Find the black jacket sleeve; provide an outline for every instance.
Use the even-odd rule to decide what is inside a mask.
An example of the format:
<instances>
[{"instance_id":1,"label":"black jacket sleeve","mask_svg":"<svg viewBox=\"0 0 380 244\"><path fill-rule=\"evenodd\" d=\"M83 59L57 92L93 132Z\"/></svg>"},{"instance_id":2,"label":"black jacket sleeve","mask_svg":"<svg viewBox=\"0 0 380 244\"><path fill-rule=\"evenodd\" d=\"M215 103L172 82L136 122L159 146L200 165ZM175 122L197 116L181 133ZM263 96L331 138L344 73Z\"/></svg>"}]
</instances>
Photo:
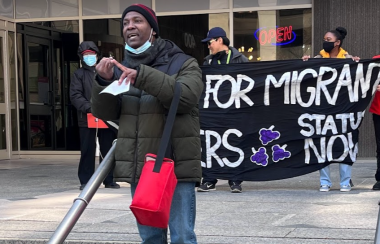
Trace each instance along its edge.
<instances>
[{"instance_id":1,"label":"black jacket sleeve","mask_svg":"<svg viewBox=\"0 0 380 244\"><path fill-rule=\"evenodd\" d=\"M70 87L70 98L71 102L77 110L83 112L83 113L87 113L91 112L91 103L84 95L85 90L84 92L83 77L83 72L80 68L79 70L75 71L72 77Z\"/></svg>"},{"instance_id":2,"label":"black jacket sleeve","mask_svg":"<svg viewBox=\"0 0 380 244\"><path fill-rule=\"evenodd\" d=\"M98 94L107 87L110 83L98 75L97 75L94 83L93 83L91 99L92 107L92 111L93 115L101 119L106 120L118 120L120 116L121 102L121 95L115 96L108 94Z\"/></svg>"}]
</instances>

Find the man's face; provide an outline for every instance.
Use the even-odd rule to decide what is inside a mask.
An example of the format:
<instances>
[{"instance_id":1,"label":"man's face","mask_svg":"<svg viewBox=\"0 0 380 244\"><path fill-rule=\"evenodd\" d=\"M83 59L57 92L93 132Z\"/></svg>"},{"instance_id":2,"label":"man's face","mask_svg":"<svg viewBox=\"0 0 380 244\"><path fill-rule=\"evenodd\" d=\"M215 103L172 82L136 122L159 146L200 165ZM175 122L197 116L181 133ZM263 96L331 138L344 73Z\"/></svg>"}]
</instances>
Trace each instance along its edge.
<instances>
[{"instance_id":1,"label":"man's face","mask_svg":"<svg viewBox=\"0 0 380 244\"><path fill-rule=\"evenodd\" d=\"M144 16L137 12L131 11L126 14L123 21L123 35L124 39L129 46L136 49L137 48L141 47L150 37L151 29L151 27L147 20L146 20ZM155 34L153 31L153 35Z\"/></svg>"},{"instance_id":2,"label":"man's face","mask_svg":"<svg viewBox=\"0 0 380 244\"><path fill-rule=\"evenodd\" d=\"M213 55L217 53L222 50L223 44L222 38L218 37L220 38L211 39L211 40L207 42L209 50L210 50L211 54L213 54Z\"/></svg>"}]
</instances>

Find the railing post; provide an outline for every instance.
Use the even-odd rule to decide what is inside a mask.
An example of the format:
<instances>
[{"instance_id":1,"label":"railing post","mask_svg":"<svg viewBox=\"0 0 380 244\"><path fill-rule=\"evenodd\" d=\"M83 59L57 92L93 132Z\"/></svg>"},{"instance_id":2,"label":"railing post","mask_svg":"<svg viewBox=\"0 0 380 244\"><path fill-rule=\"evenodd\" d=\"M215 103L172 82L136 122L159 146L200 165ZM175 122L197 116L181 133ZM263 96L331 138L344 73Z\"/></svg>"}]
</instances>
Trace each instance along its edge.
<instances>
[{"instance_id":1,"label":"railing post","mask_svg":"<svg viewBox=\"0 0 380 244\"><path fill-rule=\"evenodd\" d=\"M375 240L374 244L380 244L380 229L379 231L380 225L380 208L379 210L377 222L376 232L375 236ZM380 207L380 200L378 204Z\"/></svg>"},{"instance_id":2,"label":"railing post","mask_svg":"<svg viewBox=\"0 0 380 244\"><path fill-rule=\"evenodd\" d=\"M74 201L72 206L50 239L47 243L50 244L60 244L64 242L71 231L89 203L96 192L108 174L115 164L114 159L114 152L116 145L116 139L111 148L85 187L80 194Z\"/></svg>"}]
</instances>

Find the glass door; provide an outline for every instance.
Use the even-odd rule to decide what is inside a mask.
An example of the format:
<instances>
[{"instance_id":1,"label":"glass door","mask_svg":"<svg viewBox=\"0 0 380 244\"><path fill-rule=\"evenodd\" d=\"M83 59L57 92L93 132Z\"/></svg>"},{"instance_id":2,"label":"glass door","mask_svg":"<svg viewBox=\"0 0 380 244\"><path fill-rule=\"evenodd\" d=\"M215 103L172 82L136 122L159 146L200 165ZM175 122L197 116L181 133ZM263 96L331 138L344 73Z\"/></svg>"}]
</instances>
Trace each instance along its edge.
<instances>
[{"instance_id":1,"label":"glass door","mask_svg":"<svg viewBox=\"0 0 380 244\"><path fill-rule=\"evenodd\" d=\"M7 98L8 100L7 91L6 81L7 79L7 75L5 71L6 63L6 50L5 48L6 44L5 31L0 30L0 159L9 159L10 155L9 154L9 147L7 143L8 141L7 139L9 130L7 114Z\"/></svg>"},{"instance_id":2,"label":"glass door","mask_svg":"<svg viewBox=\"0 0 380 244\"><path fill-rule=\"evenodd\" d=\"M60 41L35 37L26 35L24 44L25 56L25 79L24 83L25 87L25 119L23 123L25 126L27 142L24 142L24 148L27 150L65 150L65 144L66 140L65 133L65 120L63 96L64 92L62 81L62 45Z\"/></svg>"},{"instance_id":3,"label":"glass door","mask_svg":"<svg viewBox=\"0 0 380 244\"><path fill-rule=\"evenodd\" d=\"M52 109L54 116L53 130L54 134L54 149L61 150L66 150L66 137L67 133L66 120L65 102L65 98L64 94L68 93L68 91L65 87L66 82L67 82L64 78L63 66L63 50L61 41L54 40L52 50L53 50L52 57L52 76L53 78L51 86L52 90L52 94L54 98L52 102L54 103Z\"/></svg>"},{"instance_id":4,"label":"glass door","mask_svg":"<svg viewBox=\"0 0 380 244\"><path fill-rule=\"evenodd\" d=\"M26 36L26 52L27 56L26 75L26 89L27 87L26 99L28 106L28 114L27 118L28 130L28 149L52 150L55 146L53 142L55 141L53 122L55 117L54 110L54 90L52 86L52 58L51 60L52 52L50 40Z\"/></svg>"}]
</instances>

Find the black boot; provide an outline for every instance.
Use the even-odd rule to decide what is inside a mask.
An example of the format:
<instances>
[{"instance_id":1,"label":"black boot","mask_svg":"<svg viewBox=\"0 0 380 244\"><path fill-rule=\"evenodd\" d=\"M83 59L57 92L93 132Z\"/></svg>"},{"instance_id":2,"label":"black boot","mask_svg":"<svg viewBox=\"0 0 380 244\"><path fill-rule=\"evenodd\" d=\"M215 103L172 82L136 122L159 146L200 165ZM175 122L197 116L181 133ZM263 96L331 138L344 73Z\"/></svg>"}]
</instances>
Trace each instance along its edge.
<instances>
[{"instance_id":1,"label":"black boot","mask_svg":"<svg viewBox=\"0 0 380 244\"><path fill-rule=\"evenodd\" d=\"M380 181L377 181L373 186L373 188L371 189L376 190L380 190Z\"/></svg>"},{"instance_id":2,"label":"black boot","mask_svg":"<svg viewBox=\"0 0 380 244\"><path fill-rule=\"evenodd\" d=\"M375 178L377 182L374 184L372 189L375 190L380 190L380 156L377 156L377 168L375 176Z\"/></svg>"}]
</instances>

